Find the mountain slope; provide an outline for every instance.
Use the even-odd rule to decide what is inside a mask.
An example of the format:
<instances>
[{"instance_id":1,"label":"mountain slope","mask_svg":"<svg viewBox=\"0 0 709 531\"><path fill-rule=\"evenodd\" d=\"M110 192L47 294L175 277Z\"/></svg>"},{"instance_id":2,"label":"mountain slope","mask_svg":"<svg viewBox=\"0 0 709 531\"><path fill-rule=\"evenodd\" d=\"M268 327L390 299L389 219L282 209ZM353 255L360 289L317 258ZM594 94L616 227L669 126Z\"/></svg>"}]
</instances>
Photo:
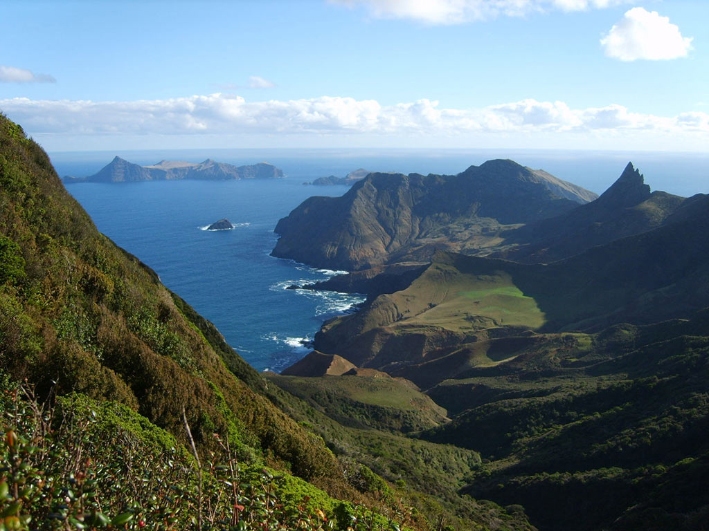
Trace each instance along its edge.
<instances>
[{"instance_id":1,"label":"mountain slope","mask_svg":"<svg viewBox=\"0 0 709 531\"><path fill-rule=\"evenodd\" d=\"M472 250L500 244L499 232L506 226L527 223L561 214L593 198L594 194L554 178L543 172L530 170L511 161L490 161L454 176L385 174L375 173L355 184L351 190L339 198L311 197L278 223L275 232L281 236L272 254L279 257L290 258L311 265L336 269L356 270L412 256L429 258L437 248Z\"/></svg>"},{"instance_id":2,"label":"mountain slope","mask_svg":"<svg viewBox=\"0 0 709 531\"><path fill-rule=\"evenodd\" d=\"M489 462L463 490L475 496L489 498L503 504L522 503L535 525L546 531L563 530L702 529L700 522L709 514L709 493L705 477L709 447L705 435L709 425L709 409L706 401L709 391L709 330L706 310L690 320L678 320L640 327L620 325L591 336L577 334L559 336L546 346L501 366L471 368L464 377L445 382L428 392L437 402L458 412L452 423L423 434L424 439L478 449Z\"/></svg>"},{"instance_id":3,"label":"mountain slope","mask_svg":"<svg viewBox=\"0 0 709 531\"><path fill-rule=\"evenodd\" d=\"M135 409L151 421L184 440L181 416L184 407L197 441L207 448L214 446L212 432L228 433L248 452L271 452L275 463L288 463L297 474L313 479L319 476L337 477L338 465L326 448L269 402L258 374L226 346L209 324L161 284L155 273L98 232L89 217L64 188L44 152L10 121L0 116L0 272L0 368L19 380L29 378L42 394L82 392L94 398L114 400Z\"/></svg>"}]
</instances>

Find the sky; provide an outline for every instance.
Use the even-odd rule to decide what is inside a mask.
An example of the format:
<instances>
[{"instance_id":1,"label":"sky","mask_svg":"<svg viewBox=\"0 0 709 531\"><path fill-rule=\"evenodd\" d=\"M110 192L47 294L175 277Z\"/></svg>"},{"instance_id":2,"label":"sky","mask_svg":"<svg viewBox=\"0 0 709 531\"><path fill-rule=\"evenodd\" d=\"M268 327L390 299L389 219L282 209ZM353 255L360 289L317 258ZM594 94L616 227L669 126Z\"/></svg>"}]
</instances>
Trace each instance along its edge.
<instances>
[{"instance_id":1,"label":"sky","mask_svg":"<svg viewBox=\"0 0 709 531\"><path fill-rule=\"evenodd\" d=\"M80 1L2 0L0 7L0 109L50 152L100 150L219 148L484 148L671 151L708 152L709 143L709 0L326 0Z\"/></svg>"}]
</instances>

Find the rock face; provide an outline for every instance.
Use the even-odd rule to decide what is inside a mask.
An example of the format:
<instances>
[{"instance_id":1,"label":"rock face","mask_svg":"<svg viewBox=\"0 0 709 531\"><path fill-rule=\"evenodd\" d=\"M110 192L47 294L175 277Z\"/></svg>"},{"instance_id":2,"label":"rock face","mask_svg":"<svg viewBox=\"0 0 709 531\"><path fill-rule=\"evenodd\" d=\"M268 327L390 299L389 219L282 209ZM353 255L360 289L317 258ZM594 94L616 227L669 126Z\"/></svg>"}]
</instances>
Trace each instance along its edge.
<instances>
[{"instance_id":1,"label":"rock face","mask_svg":"<svg viewBox=\"0 0 709 531\"><path fill-rule=\"evenodd\" d=\"M290 258L313 266L351 270L363 269L374 265L401 260L405 257L429 259L436 249L478 249L499 243L499 233L506 225L523 224L559 215L597 197L593 193L555 178L544 172L535 171L508 160L493 160L454 176L371 173L340 198L311 197L279 222L275 230L281 237L272 254L277 257Z\"/></svg>"},{"instance_id":2,"label":"rock face","mask_svg":"<svg viewBox=\"0 0 709 531\"><path fill-rule=\"evenodd\" d=\"M139 166L116 156L114 160L94 175L83 178L65 178L65 182L132 182L154 180L179 180L183 179L204 180L230 180L283 178L283 171L270 164L262 163L252 165L236 166L208 159L200 163L192 163L181 161L162 161L156 164L147 166Z\"/></svg>"},{"instance_id":3,"label":"rock face","mask_svg":"<svg viewBox=\"0 0 709 531\"><path fill-rule=\"evenodd\" d=\"M211 224L207 229L211 231L222 230L230 230L234 228L232 223L227 219L223 218Z\"/></svg>"}]
</instances>

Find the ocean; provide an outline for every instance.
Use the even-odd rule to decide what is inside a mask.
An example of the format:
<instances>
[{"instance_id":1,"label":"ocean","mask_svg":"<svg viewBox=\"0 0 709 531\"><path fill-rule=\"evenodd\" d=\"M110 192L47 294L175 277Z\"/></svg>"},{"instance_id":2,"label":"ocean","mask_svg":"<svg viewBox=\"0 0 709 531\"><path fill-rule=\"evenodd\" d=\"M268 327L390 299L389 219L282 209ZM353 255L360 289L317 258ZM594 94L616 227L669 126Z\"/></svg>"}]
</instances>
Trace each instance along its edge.
<instances>
[{"instance_id":1,"label":"ocean","mask_svg":"<svg viewBox=\"0 0 709 531\"><path fill-rule=\"evenodd\" d=\"M91 176L118 155L138 164L153 164L163 159L199 162L208 158L239 165L267 161L283 169L287 177L279 180L210 182L180 181L115 184L80 183L67 186L68 191L83 205L101 232L155 270L165 284L216 325L231 345L256 369L280 371L308 353L308 343L326 319L350 310L365 299L356 295L285 289L289 286L326 279L337 272L315 269L292 261L274 258L269 255L278 237L272 232L278 221L311 195L340 196L349 189L343 186L315 187L302 184L321 176L345 174L359 168L382 171L453 174L492 158L508 158L601 193L616 180L630 160L639 168L652 188L686 196L709 192L709 154L523 151L506 152L463 150L414 151L408 150L194 150L186 151L147 151L108 153L99 152L49 153L58 175ZM228 231L207 231L206 226L222 218L228 218L236 228Z\"/></svg>"}]
</instances>

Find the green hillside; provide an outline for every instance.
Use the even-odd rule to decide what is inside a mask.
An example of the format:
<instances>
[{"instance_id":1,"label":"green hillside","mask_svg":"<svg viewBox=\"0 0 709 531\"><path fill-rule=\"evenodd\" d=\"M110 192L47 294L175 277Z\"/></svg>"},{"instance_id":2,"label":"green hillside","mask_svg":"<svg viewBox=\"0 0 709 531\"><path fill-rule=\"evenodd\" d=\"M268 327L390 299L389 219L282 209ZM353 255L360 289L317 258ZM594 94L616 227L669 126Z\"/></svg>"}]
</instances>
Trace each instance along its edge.
<instances>
[{"instance_id":1,"label":"green hillside","mask_svg":"<svg viewBox=\"0 0 709 531\"><path fill-rule=\"evenodd\" d=\"M350 529L433 529L445 524L457 529L532 530L523 512L510 513L494 503L461 498L457 491L478 461L476 452L406 438L398 434L343 427L262 378L228 346L219 332L178 296L165 288L153 271L98 232L88 216L63 187L43 150L16 125L0 115L0 428L0 529ZM363 463L387 475L388 483Z\"/></svg>"},{"instance_id":2,"label":"green hillside","mask_svg":"<svg viewBox=\"0 0 709 531\"><path fill-rule=\"evenodd\" d=\"M184 407L196 441L211 449L213 432L227 434L277 464L289 464L295 473L308 479L338 477L338 466L328 451L287 416L275 409L260 391L259 376L223 344L214 342L218 335L183 302L161 285L155 273L100 234L84 211L64 189L41 148L24 136L20 127L0 117L0 212L2 281L0 292L0 367L18 381L29 379L41 394L80 392L96 399L111 400L126 405L184 441L181 413Z\"/></svg>"},{"instance_id":3,"label":"green hillside","mask_svg":"<svg viewBox=\"0 0 709 531\"><path fill-rule=\"evenodd\" d=\"M485 463L464 491L502 503L521 503L539 529L638 529L699 529L709 513L709 497L705 473L709 447L706 435L709 424L709 341L706 312L689 321L679 320L641 327L619 326L598 334L552 337L545 347L503 366L471 368L463 378L445 381L428 392L432 398L449 409L453 422L422 435L427 439L479 450Z\"/></svg>"},{"instance_id":4,"label":"green hillside","mask_svg":"<svg viewBox=\"0 0 709 531\"><path fill-rule=\"evenodd\" d=\"M478 499L490 499L505 506L523 506L533 525L544 531L658 529L702 530L709 514L709 483L706 479L709 419L709 335L708 248L709 210L706 196L699 196L671 223L588 250L580 255L547 265L529 265L442 252L406 289L374 297L357 313L328 321L314 342L317 349L415 382L434 402L446 409L451 421L417 435L425 440L480 451L482 461L460 490Z\"/></svg>"}]
</instances>

